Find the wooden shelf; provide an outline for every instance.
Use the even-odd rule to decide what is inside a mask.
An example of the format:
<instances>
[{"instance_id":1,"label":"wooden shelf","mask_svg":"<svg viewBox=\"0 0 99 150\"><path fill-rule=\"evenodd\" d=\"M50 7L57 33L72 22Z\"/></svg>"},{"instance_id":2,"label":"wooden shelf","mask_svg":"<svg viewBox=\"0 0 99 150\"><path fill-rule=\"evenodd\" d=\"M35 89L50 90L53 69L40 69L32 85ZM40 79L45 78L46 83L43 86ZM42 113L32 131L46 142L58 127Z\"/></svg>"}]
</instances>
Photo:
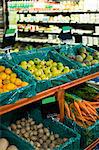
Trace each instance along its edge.
<instances>
[{"instance_id":1,"label":"wooden shelf","mask_svg":"<svg viewBox=\"0 0 99 150\"><path fill-rule=\"evenodd\" d=\"M63 121L64 117L64 100L63 98L59 98L62 92L64 93L64 89L65 90L72 87L80 84L92 79L97 77L99 76L99 72L92 74L78 79L68 83L66 83L62 85L52 88L37 94L37 95L30 98L25 98L17 101L16 103L2 106L0 108L0 115L2 115L6 113L21 107L34 102L40 101L42 99L55 94L57 95L57 99L59 100L60 116L60 120ZM59 94L56 94L57 93Z\"/></svg>"}]
</instances>

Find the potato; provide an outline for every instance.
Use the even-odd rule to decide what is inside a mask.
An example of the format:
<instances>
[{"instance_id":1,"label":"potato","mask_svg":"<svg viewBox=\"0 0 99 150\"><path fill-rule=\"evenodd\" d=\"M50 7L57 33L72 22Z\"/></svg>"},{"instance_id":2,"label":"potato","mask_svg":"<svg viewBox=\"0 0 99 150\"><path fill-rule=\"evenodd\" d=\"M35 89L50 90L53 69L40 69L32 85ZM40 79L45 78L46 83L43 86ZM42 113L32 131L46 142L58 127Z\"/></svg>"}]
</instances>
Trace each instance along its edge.
<instances>
[{"instance_id":1,"label":"potato","mask_svg":"<svg viewBox=\"0 0 99 150\"><path fill-rule=\"evenodd\" d=\"M30 131L30 126L26 126L26 131Z\"/></svg>"},{"instance_id":2,"label":"potato","mask_svg":"<svg viewBox=\"0 0 99 150\"><path fill-rule=\"evenodd\" d=\"M21 122L22 121L18 120L16 122L17 125L21 124Z\"/></svg>"},{"instance_id":3,"label":"potato","mask_svg":"<svg viewBox=\"0 0 99 150\"><path fill-rule=\"evenodd\" d=\"M21 129L22 127L19 123L17 126L18 129Z\"/></svg>"},{"instance_id":4,"label":"potato","mask_svg":"<svg viewBox=\"0 0 99 150\"><path fill-rule=\"evenodd\" d=\"M50 131L46 128L44 128L44 132L47 133Z\"/></svg>"},{"instance_id":5,"label":"potato","mask_svg":"<svg viewBox=\"0 0 99 150\"><path fill-rule=\"evenodd\" d=\"M47 136L45 135L42 137L43 141L46 141L47 140Z\"/></svg>"},{"instance_id":6,"label":"potato","mask_svg":"<svg viewBox=\"0 0 99 150\"><path fill-rule=\"evenodd\" d=\"M27 123L30 123L34 120L31 118L30 117L27 121L29 122Z\"/></svg>"},{"instance_id":7,"label":"potato","mask_svg":"<svg viewBox=\"0 0 99 150\"><path fill-rule=\"evenodd\" d=\"M24 122L27 120L24 118L22 118L21 121Z\"/></svg>"},{"instance_id":8,"label":"potato","mask_svg":"<svg viewBox=\"0 0 99 150\"><path fill-rule=\"evenodd\" d=\"M33 145L34 145L33 141L30 141L30 144Z\"/></svg>"},{"instance_id":9,"label":"potato","mask_svg":"<svg viewBox=\"0 0 99 150\"><path fill-rule=\"evenodd\" d=\"M47 132L46 135L48 138L50 136L50 132Z\"/></svg>"},{"instance_id":10,"label":"potato","mask_svg":"<svg viewBox=\"0 0 99 150\"><path fill-rule=\"evenodd\" d=\"M33 135L37 135L38 134L37 131L33 131Z\"/></svg>"},{"instance_id":11,"label":"potato","mask_svg":"<svg viewBox=\"0 0 99 150\"><path fill-rule=\"evenodd\" d=\"M15 131L17 129L17 125L15 124L11 124L11 129Z\"/></svg>"},{"instance_id":12,"label":"potato","mask_svg":"<svg viewBox=\"0 0 99 150\"><path fill-rule=\"evenodd\" d=\"M39 134L43 134L44 133L43 129L40 129L38 130Z\"/></svg>"},{"instance_id":13,"label":"potato","mask_svg":"<svg viewBox=\"0 0 99 150\"><path fill-rule=\"evenodd\" d=\"M30 137L33 136L33 132L32 130L29 134Z\"/></svg>"},{"instance_id":14,"label":"potato","mask_svg":"<svg viewBox=\"0 0 99 150\"><path fill-rule=\"evenodd\" d=\"M42 145L43 144L43 140L41 139L39 139L39 143Z\"/></svg>"},{"instance_id":15,"label":"potato","mask_svg":"<svg viewBox=\"0 0 99 150\"><path fill-rule=\"evenodd\" d=\"M48 146L51 142L49 138L47 141L46 139L46 143Z\"/></svg>"},{"instance_id":16,"label":"potato","mask_svg":"<svg viewBox=\"0 0 99 150\"><path fill-rule=\"evenodd\" d=\"M43 124L41 122L38 126L37 124L37 129L43 128Z\"/></svg>"},{"instance_id":17,"label":"potato","mask_svg":"<svg viewBox=\"0 0 99 150\"><path fill-rule=\"evenodd\" d=\"M20 130L16 130L15 132L18 136L20 134Z\"/></svg>"},{"instance_id":18,"label":"potato","mask_svg":"<svg viewBox=\"0 0 99 150\"><path fill-rule=\"evenodd\" d=\"M27 132L22 135L26 138L28 138L29 137L29 133Z\"/></svg>"},{"instance_id":19,"label":"potato","mask_svg":"<svg viewBox=\"0 0 99 150\"><path fill-rule=\"evenodd\" d=\"M35 124L35 121L33 121L31 122L30 123L31 126Z\"/></svg>"},{"instance_id":20,"label":"potato","mask_svg":"<svg viewBox=\"0 0 99 150\"><path fill-rule=\"evenodd\" d=\"M10 145L12 146L9 146L7 150L18 150L18 148L14 145Z\"/></svg>"},{"instance_id":21,"label":"potato","mask_svg":"<svg viewBox=\"0 0 99 150\"><path fill-rule=\"evenodd\" d=\"M43 137L44 134L43 133L39 133L38 136L39 138Z\"/></svg>"},{"instance_id":22,"label":"potato","mask_svg":"<svg viewBox=\"0 0 99 150\"><path fill-rule=\"evenodd\" d=\"M37 137L35 136L33 136L29 138L33 141L37 141Z\"/></svg>"},{"instance_id":23,"label":"potato","mask_svg":"<svg viewBox=\"0 0 99 150\"><path fill-rule=\"evenodd\" d=\"M43 143L42 146L45 150L47 150L48 147L46 143Z\"/></svg>"},{"instance_id":24,"label":"potato","mask_svg":"<svg viewBox=\"0 0 99 150\"><path fill-rule=\"evenodd\" d=\"M57 134L53 135L56 137L54 138L59 138L59 135Z\"/></svg>"},{"instance_id":25,"label":"potato","mask_svg":"<svg viewBox=\"0 0 99 150\"><path fill-rule=\"evenodd\" d=\"M25 126L25 122L22 121L21 124L22 128L23 127Z\"/></svg>"},{"instance_id":26,"label":"potato","mask_svg":"<svg viewBox=\"0 0 99 150\"><path fill-rule=\"evenodd\" d=\"M50 135L50 137L49 137L51 141L54 141L55 138L54 135Z\"/></svg>"},{"instance_id":27,"label":"potato","mask_svg":"<svg viewBox=\"0 0 99 150\"><path fill-rule=\"evenodd\" d=\"M20 130L21 134L23 134L27 131L23 128Z\"/></svg>"},{"instance_id":28,"label":"potato","mask_svg":"<svg viewBox=\"0 0 99 150\"><path fill-rule=\"evenodd\" d=\"M34 125L33 128L35 130L37 130L37 125Z\"/></svg>"},{"instance_id":29,"label":"potato","mask_svg":"<svg viewBox=\"0 0 99 150\"><path fill-rule=\"evenodd\" d=\"M10 143L6 140L8 139L2 138L0 138L0 150L6 150L9 144Z\"/></svg>"}]
</instances>

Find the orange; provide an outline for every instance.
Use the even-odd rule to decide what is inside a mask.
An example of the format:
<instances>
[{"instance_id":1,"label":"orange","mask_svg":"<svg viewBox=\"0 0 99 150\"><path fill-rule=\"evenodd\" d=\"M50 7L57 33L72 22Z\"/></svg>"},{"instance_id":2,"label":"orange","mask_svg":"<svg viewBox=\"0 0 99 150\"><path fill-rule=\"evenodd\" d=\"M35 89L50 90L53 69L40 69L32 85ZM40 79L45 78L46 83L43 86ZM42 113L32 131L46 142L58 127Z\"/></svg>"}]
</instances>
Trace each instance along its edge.
<instances>
[{"instance_id":1,"label":"orange","mask_svg":"<svg viewBox=\"0 0 99 150\"><path fill-rule=\"evenodd\" d=\"M6 79L10 80L8 79L10 79L10 75L6 75Z\"/></svg>"},{"instance_id":2,"label":"orange","mask_svg":"<svg viewBox=\"0 0 99 150\"><path fill-rule=\"evenodd\" d=\"M15 84L18 86L20 86L22 83L21 79L17 78L16 77Z\"/></svg>"},{"instance_id":3,"label":"orange","mask_svg":"<svg viewBox=\"0 0 99 150\"><path fill-rule=\"evenodd\" d=\"M2 80L6 79L7 76L6 73L2 72L0 74L0 79L2 79Z\"/></svg>"},{"instance_id":4,"label":"orange","mask_svg":"<svg viewBox=\"0 0 99 150\"><path fill-rule=\"evenodd\" d=\"M7 84L10 83L10 80L6 79L4 81L3 79L3 84Z\"/></svg>"},{"instance_id":5,"label":"orange","mask_svg":"<svg viewBox=\"0 0 99 150\"><path fill-rule=\"evenodd\" d=\"M13 71L9 68L6 68L5 71L6 74L11 74L12 72Z\"/></svg>"},{"instance_id":6,"label":"orange","mask_svg":"<svg viewBox=\"0 0 99 150\"><path fill-rule=\"evenodd\" d=\"M0 83L2 83L2 80L0 78Z\"/></svg>"},{"instance_id":7,"label":"orange","mask_svg":"<svg viewBox=\"0 0 99 150\"><path fill-rule=\"evenodd\" d=\"M17 74L15 73L11 73L11 78L16 78L17 76Z\"/></svg>"},{"instance_id":8,"label":"orange","mask_svg":"<svg viewBox=\"0 0 99 150\"><path fill-rule=\"evenodd\" d=\"M5 89L3 89L3 92L9 92L9 90Z\"/></svg>"},{"instance_id":9,"label":"orange","mask_svg":"<svg viewBox=\"0 0 99 150\"><path fill-rule=\"evenodd\" d=\"M7 89L7 84L6 84L2 86L3 89Z\"/></svg>"},{"instance_id":10,"label":"orange","mask_svg":"<svg viewBox=\"0 0 99 150\"><path fill-rule=\"evenodd\" d=\"M0 88L0 93L3 93L3 89Z\"/></svg>"},{"instance_id":11,"label":"orange","mask_svg":"<svg viewBox=\"0 0 99 150\"><path fill-rule=\"evenodd\" d=\"M22 82L21 86L22 85L23 86L27 86L29 84L26 82Z\"/></svg>"},{"instance_id":12,"label":"orange","mask_svg":"<svg viewBox=\"0 0 99 150\"><path fill-rule=\"evenodd\" d=\"M16 79L17 78L10 77L10 79L11 83L15 83Z\"/></svg>"},{"instance_id":13,"label":"orange","mask_svg":"<svg viewBox=\"0 0 99 150\"><path fill-rule=\"evenodd\" d=\"M2 72L6 69L5 68L4 66L0 66L0 72Z\"/></svg>"},{"instance_id":14,"label":"orange","mask_svg":"<svg viewBox=\"0 0 99 150\"><path fill-rule=\"evenodd\" d=\"M7 89L8 91L9 89L9 91L14 89L15 87L16 86L12 83L8 83L7 85L6 83Z\"/></svg>"},{"instance_id":15,"label":"orange","mask_svg":"<svg viewBox=\"0 0 99 150\"><path fill-rule=\"evenodd\" d=\"M2 88L3 84L1 82L0 84L0 88Z\"/></svg>"}]
</instances>

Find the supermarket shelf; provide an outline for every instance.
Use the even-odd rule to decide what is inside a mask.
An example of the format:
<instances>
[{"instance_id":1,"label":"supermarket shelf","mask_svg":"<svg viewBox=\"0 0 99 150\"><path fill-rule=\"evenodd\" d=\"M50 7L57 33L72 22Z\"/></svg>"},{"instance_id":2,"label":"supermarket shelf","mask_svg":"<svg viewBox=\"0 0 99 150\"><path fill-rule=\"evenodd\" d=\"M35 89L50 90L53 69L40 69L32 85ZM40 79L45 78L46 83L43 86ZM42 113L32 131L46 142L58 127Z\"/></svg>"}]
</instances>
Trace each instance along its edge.
<instances>
[{"instance_id":1,"label":"supermarket shelf","mask_svg":"<svg viewBox=\"0 0 99 150\"><path fill-rule=\"evenodd\" d=\"M48 39L47 38L45 42L44 40L46 39L36 39L28 38L24 37L26 38L16 38L16 41L27 42L39 43L43 43L54 44L63 44L63 42L59 41L61 42L57 42L51 41ZM41 40L42 40L42 41L41 42Z\"/></svg>"},{"instance_id":2,"label":"supermarket shelf","mask_svg":"<svg viewBox=\"0 0 99 150\"><path fill-rule=\"evenodd\" d=\"M98 35L94 34L80 34L74 33L70 35L75 36L86 36L95 37L99 37L99 33Z\"/></svg>"},{"instance_id":3,"label":"supermarket shelf","mask_svg":"<svg viewBox=\"0 0 99 150\"><path fill-rule=\"evenodd\" d=\"M61 14L65 15L70 14L82 14L86 13L91 14L95 14L99 13L99 11L35 11L31 12L27 11L23 11L23 12L20 11L16 13L21 14L49 14L54 15Z\"/></svg>"},{"instance_id":4,"label":"supermarket shelf","mask_svg":"<svg viewBox=\"0 0 99 150\"><path fill-rule=\"evenodd\" d=\"M18 31L18 33L29 33L42 34L60 34L62 32L50 32L42 31L44 32L36 31Z\"/></svg>"},{"instance_id":5,"label":"supermarket shelf","mask_svg":"<svg viewBox=\"0 0 99 150\"><path fill-rule=\"evenodd\" d=\"M90 145L86 148L83 150L93 150L97 145L98 143L99 145L99 138L96 140Z\"/></svg>"},{"instance_id":6,"label":"supermarket shelf","mask_svg":"<svg viewBox=\"0 0 99 150\"><path fill-rule=\"evenodd\" d=\"M91 25L95 26L99 26L99 23L68 23L54 22L21 22L19 21L16 23L21 24L31 24L35 25L33 24L39 25L37 24L42 25L42 24L45 25L43 24L48 25L57 25L55 24L60 25L69 25L73 26L71 25L75 26L80 25L81 26L82 25L91 26Z\"/></svg>"},{"instance_id":7,"label":"supermarket shelf","mask_svg":"<svg viewBox=\"0 0 99 150\"><path fill-rule=\"evenodd\" d=\"M0 107L0 115L2 115L6 113L21 107L34 102L40 101L42 99L55 94L58 93L57 96L58 94L58 98L60 105L60 113L61 119L63 122L64 116L64 110L63 112L64 108L64 99L59 98L62 94L63 92L64 94L64 90L65 90L72 87L80 84L92 79L97 77L99 76L99 72L95 73L81 78L79 79L77 79L71 82L67 83L64 84L53 88L47 90L37 94L37 95L30 98L25 98L20 100L13 104L5 105Z\"/></svg>"}]
</instances>

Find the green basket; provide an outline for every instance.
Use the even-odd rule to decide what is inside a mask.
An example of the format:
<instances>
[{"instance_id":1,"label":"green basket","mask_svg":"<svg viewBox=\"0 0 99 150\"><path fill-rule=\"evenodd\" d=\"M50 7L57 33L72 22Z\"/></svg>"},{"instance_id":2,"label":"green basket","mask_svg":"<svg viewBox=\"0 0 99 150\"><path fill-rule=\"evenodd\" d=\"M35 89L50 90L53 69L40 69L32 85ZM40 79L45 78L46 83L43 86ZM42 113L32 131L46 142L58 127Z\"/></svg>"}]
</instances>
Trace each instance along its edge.
<instances>
[{"instance_id":1,"label":"green basket","mask_svg":"<svg viewBox=\"0 0 99 150\"><path fill-rule=\"evenodd\" d=\"M62 45L58 47L59 46L55 47L56 50L65 57L74 56L78 55L77 54L77 50L80 48L85 47L90 54L93 55L91 54L97 50L95 50L87 46L84 46L84 45L80 43L81 44L78 44L74 46L72 44L72 48L71 45ZM78 65L82 67L82 63L78 62L74 60L73 59L74 62L78 64ZM65 55L66 55L67 56L65 56ZM69 57L69 59L70 59L70 58ZM72 60L72 59L71 58L71 60ZM94 66L95 66L95 65L94 64Z\"/></svg>"},{"instance_id":2,"label":"green basket","mask_svg":"<svg viewBox=\"0 0 99 150\"><path fill-rule=\"evenodd\" d=\"M66 117L65 118L64 124L69 127L73 129L73 130L77 132L81 135L81 139L80 144L81 149L84 149L85 148L93 142L93 140L97 139L98 137L99 139L99 120L97 120L95 124L87 128L80 127L80 126L76 124L73 120L71 120Z\"/></svg>"},{"instance_id":3,"label":"green basket","mask_svg":"<svg viewBox=\"0 0 99 150\"><path fill-rule=\"evenodd\" d=\"M7 92L0 94L0 105L4 105L14 103L18 100L22 98L25 98L30 97L36 95L36 91L35 90L36 86L36 82L34 81L33 80L31 84L31 79L25 74L21 72L19 68L17 67L12 66L11 64L6 61L2 60L0 60L0 65L4 65L5 67L13 69L11 70L16 73L21 80L22 78L22 81L25 81L29 83L29 85L27 85L27 86L16 89L9 92Z\"/></svg>"},{"instance_id":4,"label":"green basket","mask_svg":"<svg viewBox=\"0 0 99 150\"><path fill-rule=\"evenodd\" d=\"M18 150L24 150L22 149L27 150L33 150L33 148L28 142L24 141L23 140L18 138L13 132L11 132L3 126L1 124L0 129L0 138L6 138L9 142L10 145L14 145L17 146Z\"/></svg>"},{"instance_id":5,"label":"green basket","mask_svg":"<svg viewBox=\"0 0 99 150\"><path fill-rule=\"evenodd\" d=\"M39 50L41 51L33 52L32 50L30 54L24 54L14 53L11 55L12 59L10 60L5 59L8 61L13 65L17 67L17 65L19 70L20 68L20 71L25 73L27 75L33 80L35 80L37 84L36 88L36 92L40 92L50 88L53 87L63 84L67 82L71 82L70 81L78 78L76 74L77 74L76 71L79 67L77 65L67 58L64 58L59 54L55 51L48 51L42 50L44 51ZM61 62L65 65L63 66L70 66L68 67L76 69L73 71L66 74L55 77L48 80L36 80L34 76L26 70L25 70L18 66L21 62L25 60L26 61L28 61L35 58L38 58L42 60L47 60L51 59L57 62Z\"/></svg>"},{"instance_id":6,"label":"green basket","mask_svg":"<svg viewBox=\"0 0 99 150\"><path fill-rule=\"evenodd\" d=\"M49 128L49 130L54 132L55 133L59 134L61 138L67 137L68 139L68 141L63 144L61 144L59 148L55 148L54 150L80 150L80 135L75 132L71 129L63 124L51 119L43 119L41 113L42 112L38 109L33 110L33 109L28 108L27 111L22 110L22 107L20 110L16 110L7 114L3 115L1 118L1 123L3 123L3 126L6 127L10 126L10 124L23 117L27 118L29 117L33 118L36 122L37 124L42 123L43 123L45 127ZM10 132L12 132L11 130ZM23 112L25 113L22 113ZM17 138L17 135L16 136Z\"/></svg>"}]
</instances>

